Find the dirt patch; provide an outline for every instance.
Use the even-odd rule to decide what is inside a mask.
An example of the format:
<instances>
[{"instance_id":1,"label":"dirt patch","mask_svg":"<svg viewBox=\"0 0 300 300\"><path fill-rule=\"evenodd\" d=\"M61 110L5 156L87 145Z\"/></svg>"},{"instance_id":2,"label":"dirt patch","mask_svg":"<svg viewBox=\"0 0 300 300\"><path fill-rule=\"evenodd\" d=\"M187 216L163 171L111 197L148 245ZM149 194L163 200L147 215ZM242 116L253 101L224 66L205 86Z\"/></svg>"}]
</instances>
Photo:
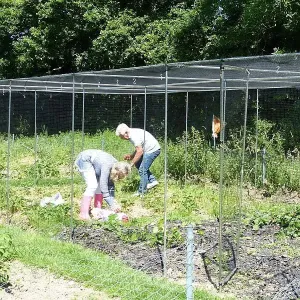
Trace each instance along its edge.
<instances>
[{"instance_id":1,"label":"dirt patch","mask_svg":"<svg viewBox=\"0 0 300 300\"><path fill-rule=\"evenodd\" d=\"M105 293L93 290L82 286L74 281L55 276L49 272L45 270L26 266L18 261L11 262L10 271L10 280L8 285L0 290L0 300L38 300L42 299L49 300L66 300L70 299L85 300L107 300L111 299Z\"/></svg>"},{"instance_id":2,"label":"dirt patch","mask_svg":"<svg viewBox=\"0 0 300 300\"><path fill-rule=\"evenodd\" d=\"M150 210L145 208L141 202L142 201L136 201L132 207L130 209L131 213L129 214L130 218L134 218L148 216L150 216L154 213Z\"/></svg>"},{"instance_id":3,"label":"dirt patch","mask_svg":"<svg viewBox=\"0 0 300 300\"><path fill-rule=\"evenodd\" d=\"M224 261L222 273L220 277L216 260L218 256L218 222L207 222L194 229L194 263L195 285L204 289L216 292L220 278L224 284L221 288L222 292L228 295L233 295L239 299L296 299L300 297L300 258L299 253L300 239L285 238L283 241L278 235L279 228L275 226L266 226L260 230L256 231L246 227L241 228L241 237L239 241L239 247L240 251L236 252L236 226L232 224L224 224L223 247ZM143 271L154 276L162 276L164 268L164 255L162 246L151 247L146 243L140 243L132 244L123 242L112 232L102 228L96 228L92 226L74 228L73 233L74 242L103 252L113 257L119 258L133 268ZM168 278L172 281L185 284L186 272L186 243L167 249L167 262L166 269ZM68 237L70 233L63 233L61 238ZM185 236L185 231L183 227L181 235Z\"/></svg>"}]
</instances>

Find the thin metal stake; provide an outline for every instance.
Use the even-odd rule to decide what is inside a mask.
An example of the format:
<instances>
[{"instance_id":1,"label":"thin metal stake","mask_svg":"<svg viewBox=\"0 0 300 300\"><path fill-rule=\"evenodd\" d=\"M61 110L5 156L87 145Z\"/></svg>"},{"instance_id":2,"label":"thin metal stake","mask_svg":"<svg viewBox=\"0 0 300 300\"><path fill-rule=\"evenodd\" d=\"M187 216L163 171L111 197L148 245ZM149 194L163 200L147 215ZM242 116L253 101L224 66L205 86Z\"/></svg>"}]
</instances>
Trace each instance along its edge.
<instances>
[{"instance_id":1,"label":"thin metal stake","mask_svg":"<svg viewBox=\"0 0 300 300\"><path fill-rule=\"evenodd\" d=\"M71 198L70 220L70 227L72 230L70 230L70 241L72 238L73 226L74 212L74 166L73 168L74 161L74 157L75 151L74 147L75 141L74 143L75 133L74 129L75 127L75 74L73 74L73 81L72 100L72 137L71 156L70 166L71 176L71 190L70 194Z\"/></svg>"},{"instance_id":2,"label":"thin metal stake","mask_svg":"<svg viewBox=\"0 0 300 300\"><path fill-rule=\"evenodd\" d=\"M262 150L262 185L264 186L266 182L266 150L264 147Z\"/></svg>"},{"instance_id":3,"label":"thin metal stake","mask_svg":"<svg viewBox=\"0 0 300 300\"><path fill-rule=\"evenodd\" d=\"M130 99L130 128L132 128L132 124L133 114L133 97L131 94Z\"/></svg>"},{"instance_id":4,"label":"thin metal stake","mask_svg":"<svg viewBox=\"0 0 300 300\"><path fill-rule=\"evenodd\" d=\"M85 133L85 125L84 127L85 123L85 90L83 87L82 98L82 150L84 149Z\"/></svg>"},{"instance_id":5,"label":"thin metal stake","mask_svg":"<svg viewBox=\"0 0 300 300\"><path fill-rule=\"evenodd\" d=\"M34 154L35 168L35 185L37 184L38 174L37 154L37 93L35 90L34 97L34 112L35 116L34 121L34 131L35 141L34 148L35 156Z\"/></svg>"},{"instance_id":6,"label":"thin metal stake","mask_svg":"<svg viewBox=\"0 0 300 300\"><path fill-rule=\"evenodd\" d=\"M256 99L256 133L255 150L255 190L257 187L257 171L258 153L258 128L259 110L259 91L257 88Z\"/></svg>"},{"instance_id":7,"label":"thin metal stake","mask_svg":"<svg viewBox=\"0 0 300 300\"><path fill-rule=\"evenodd\" d=\"M143 123L144 131L144 137L143 135L144 144L143 149L145 145L146 126L146 122L147 108L147 89L145 86L144 99L144 125ZM144 156L142 161L143 175L144 173L145 163L144 158ZM142 197L144 197L144 193L145 193L144 189L142 189ZM143 180L143 178L140 179Z\"/></svg>"},{"instance_id":8,"label":"thin metal stake","mask_svg":"<svg viewBox=\"0 0 300 300\"><path fill-rule=\"evenodd\" d=\"M188 110L189 98L189 94L187 91L186 96L186 115L185 122L186 120L185 129L185 184L186 186L187 176L187 157L188 153L187 152L188 136L188 128L187 124L188 120Z\"/></svg>"},{"instance_id":9,"label":"thin metal stake","mask_svg":"<svg viewBox=\"0 0 300 300\"><path fill-rule=\"evenodd\" d=\"M219 249L218 253L219 257L219 272L218 276L219 286L220 289L220 284L222 280L222 275L223 271L221 259L222 255L222 251L223 245L222 241L223 219L223 210L224 192L223 188L224 172L224 88L225 90L224 81L225 83L224 76L224 68L221 64L220 69L220 115L221 119L220 140L220 169L219 192L219 235L218 239L219 245Z\"/></svg>"},{"instance_id":10,"label":"thin metal stake","mask_svg":"<svg viewBox=\"0 0 300 300\"><path fill-rule=\"evenodd\" d=\"M168 67L166 64L165 77L165 127L164 144L165 142L164 149L164 179L164 234L163 255L164 258L163 273L165 277L167 274L167 187L167 156L167 152L168 148L167 145L167 141L168 133L167 135L168 109Z\"/></svg>"},{"instance_id":11,"label":"thin metal stake","mask_svg":"<svg viewBox=\"0 0 300 300\"><path fill-rule=\"evenodd\" d=\"M187 257L186 276L186 294L187 300L193 300L194 298L193 286L194 278L194 240L193 227L192 225L188 225L187 230Z\"/></svg>"},{"instance_id":12,"label":"thin metal stake","mask_svg":"<svg viewBox=\"0 0 300 300\"><path fill-rule=\"evenodd\" d=\"M11 82L10 80L9 93L9 98L8 121L8 127L7 146L7 165L6 184L6 204L8 213L7 214L7 223L9 223L9 210L10 190L10 149L11 143L10 145L11 135L11 107L12 95L11 86Z\"/></svg>"}]
</instances>

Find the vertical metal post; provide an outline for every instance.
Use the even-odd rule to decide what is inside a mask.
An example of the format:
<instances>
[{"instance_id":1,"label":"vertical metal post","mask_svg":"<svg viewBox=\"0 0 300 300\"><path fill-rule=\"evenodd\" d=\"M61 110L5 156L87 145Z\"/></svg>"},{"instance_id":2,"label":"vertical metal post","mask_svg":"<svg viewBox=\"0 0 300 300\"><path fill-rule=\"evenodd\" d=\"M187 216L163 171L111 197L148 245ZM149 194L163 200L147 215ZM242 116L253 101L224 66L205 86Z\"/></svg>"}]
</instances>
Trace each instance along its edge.
<instances>
[{"instance_id":1,"label":"vertical metal post","mask_svg":"<svg viewBox=\"0 0 300 300\"><path fill-rule=\"evenodd\" d=\"M85 125L84 127L85 123L85 90L83 87L82 100L82 147L81 147L83 151L84 147L85 133Z\"/></svg>"},{"instance_id":2,"label":"vertical metal post","mask_svg":"<svg viewBox=\"0 0 300 300\"><path fill-rule=\"evenodd\" d=\"M262 151L262 185L264 186L266 182L266 148L263 148Z\"/></svg>"},{"instance_id":3,"label":"vertical metal post","mask_svg":"<svg viewBox=\"0 0 300 300\"><path fill-rule=\"evenodd\" d=\"M34 122L34 134L35 140L34 149L35 155L34 153L35 170L35 185L37 182L38 176L38 172L37 155L37 93L35 90L34 95L34 115L35 113Z\"/></svg>"},{"instance_id":4,"label":"vertical metal post","mask_svg":"<svg viewBox=\"0 0 300 300\"><path fill-rule=\"evenodd\" d=\"M220 123L221 121L220 127L221 125L220 132L220 168L219 191L219 234L218 238L219 250L219 276L218 274L219 288L222 278L222 259L221 261L222 253L222 238L223 216L223 205L224 197L223 184L224 162L224 80L224 67L222 64L220 67Z\"/></svg>"},{"instance_id":5,"label":"vertical metal post","mask_svg":"<svg viewBox=\"0 0 300 300\"><path fill-rule=\"evenodd\" d=\"M216 142L215 131L215 127L214 123L215 119L215 115L213 113L212 122L212 126L213 140L213 144L214 150L216 147Z\"/></svg>"},{"instance_id":6,"label":"vertical metal post","mask_svg":"<svg viewBox=\"0 0 300 300\"><path fill-rule=\"evenodd\" d=\"M72 97L72 137L71 156L70 166L71 176L71 190L70 194L71 198L70 220L70 225L71 229L73 229L74 209L74 166L73 168L74 160L74 152L75 154L74 146L75 130L74 132L75 124L75 74L73 74L73 78ZM72 239L72 231L74 230L70 230L70 239Z\"/></svg>"},{"instance_id":7,"label":"vertical metal post","mask_svg":"<svg viewBox=\"0 0 300 300\"><path fill-rule=\"evenodd\" d=\"M167 128L168 118L168 66L166 63L165 76L165 123L164 144L165 142L164 149L164 235L163 254L164 260L163 271L165 277L167 274L167 149L168 151L167 142L167 136L168 138L167 132L168 126Z\"/></svg>"},{"instance_id":8,"label":"vertical metal post","mask_svg":"<svg viewBox=\"0 0 300 300\"><path fill-rule=\"evenodd\" d=\"M131 94L130 99L130 128L132 128L133 113L133 97Z\"/></svg>"},{"instance_id":9,"label":"vertical metal post","mask_svg":"<svg viewBox=\"0 0 300 300\"><path fill-rule=\"evenodd\" d=\"M193 227L194 226L190 225L187 228L187 257L186 276L186 294L187 300L193 300L194 298L193 286L194 276L194 240Z\"/></svg>"},{"instance_id":10,"label":"vertical metal post","mask_svg":"<svg viewBox=\"0 0 300 300\"><path fill-rule=\"evenodd\" d=\"M227 83L225 79L224 81L223 98L223 125L224 129L223 134L223 138L225 141L225 132L226 116L226 109L227 93Z\"/></svg>"},{"instance_id":11,"label":"vertical metal post","mask_svg":"<svg viewBox=\"0 0 300 300\"><path fill-rule=\"evenodd\" d=\"M240 182L240 187L239 204L238 209L239 207L238 222L238 227L237 236L236 241L237 239L236 260L236 265L238 268L239 260L239 246L240 242L241 224L242 205L243 199L243 189L244 175L245 155L246 144L247 124L248 109L249 91L249 80L250 72L246 69L247 73L246 91L245 100L244 115L243 134L242 155L241 165Z\"/></svg>"},{"instance_id":12,"label":"vertical metal post","mask_svg":"<svg viewBox=\"0 0 300 300\"><path fill-rule=\"evenodd\" d=\"M7 223L9 223L9 211L10 191L10 151L11 127L11 105L12 97L11 82L10 80L9 90L8 117L8 125L7 144L7 162L6 181L6 196L7 216Z\"/></svg>"},{"instance_id":13,"label":"vertical metal post","mask_svg":"<svg viewBox=\"0 0 300 300\"><path fill-rule=\"evenodd\" d=\"M186 186L187 176L187 155L188 155L187 151L188 135L188 128L187 124L188 120L188 110L189 98L189 94L187 91L186 96L186 108L185 125L185 156L185 184Z\"/></svg>"},{"instance_id":14,"label":"vertical metal post","mask_svg":"<svg viewBox=\"0 0 300 300\"><path fill-rule=\"evenodd\" d=\"M144 151L145 142L146 128L146 122L147 106L147 89L145 86L144 99L144 121L143 126L144 134L143 139L144 143L143 150ZM144 174L145 162L144 157L142 161L143 174ZM144 189L142 189L142 197L144 197L144 193L145 193ZM140 179L143 181L143 178ZM147 190L147 187L146 188Z\"/></svg>"},{"instance_id":15,"label":"vertical metal post","mask_svg":"<svg viewBox=\"0 0 300 300\"><path fill-rule=\"evenodd\" d=\"M257 173L258 155L258 127L259 109L259 91L257 88L256 101L256 133L255 150L255 188L257 188Z\"/></svg>"}]
</instances>

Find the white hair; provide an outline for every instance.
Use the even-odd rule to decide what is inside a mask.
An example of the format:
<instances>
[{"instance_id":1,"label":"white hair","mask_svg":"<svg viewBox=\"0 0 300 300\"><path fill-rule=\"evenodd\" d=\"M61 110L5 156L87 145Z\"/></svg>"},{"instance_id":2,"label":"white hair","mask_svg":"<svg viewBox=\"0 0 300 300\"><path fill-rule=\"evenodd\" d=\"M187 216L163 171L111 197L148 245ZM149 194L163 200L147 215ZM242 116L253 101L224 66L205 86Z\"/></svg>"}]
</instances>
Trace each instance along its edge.
<instances>
[{"instance_id":1,"label":"white hair","mask_svg":"<svg viewBox=\"0 0 300 300\"><path fill-rule=\"evenodd\" d=\"M116 130L116 135L118 136L123 135L127 132L128 132L130 128L124 123L120 123L122 124L119 124Z\"/></svg>"},{"instance_id":2,"label":"white hair","mask_svg":"<svg viewBox=\"0 0 300 300\"><path fill-rule=\"evenodd\" d=\"M129 163L125 162L115 162L113 166L110 173L110 177L112 181L117 181L118 179L122 179L126 177L131 171L131 167Z\"/></svg>"}]
</instances>

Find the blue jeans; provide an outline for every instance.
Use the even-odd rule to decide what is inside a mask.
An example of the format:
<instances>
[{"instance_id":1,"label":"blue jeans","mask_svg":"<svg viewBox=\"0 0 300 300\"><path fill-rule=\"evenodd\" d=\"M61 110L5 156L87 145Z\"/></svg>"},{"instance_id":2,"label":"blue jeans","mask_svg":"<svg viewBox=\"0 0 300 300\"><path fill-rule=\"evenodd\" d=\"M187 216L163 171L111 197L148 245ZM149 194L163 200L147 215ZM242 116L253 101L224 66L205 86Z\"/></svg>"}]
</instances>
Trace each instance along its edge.
<instances>
[{"instance_id":1,"label":"blue jeans","mask_svg":"<svg viewBox=\"0 0 300 300\"><path fill-rule=\"evenodd\" d=\"M144 153L140 160L135 164L135 165L138 170L140 177L141 178L139 187L138 192L142 194L147 192L147 184L152 182L156 180L156 179L153 174L149 170L153 162L160 153L160 149L157 150L151 153Z\"/></svg>"}]
</instances>

